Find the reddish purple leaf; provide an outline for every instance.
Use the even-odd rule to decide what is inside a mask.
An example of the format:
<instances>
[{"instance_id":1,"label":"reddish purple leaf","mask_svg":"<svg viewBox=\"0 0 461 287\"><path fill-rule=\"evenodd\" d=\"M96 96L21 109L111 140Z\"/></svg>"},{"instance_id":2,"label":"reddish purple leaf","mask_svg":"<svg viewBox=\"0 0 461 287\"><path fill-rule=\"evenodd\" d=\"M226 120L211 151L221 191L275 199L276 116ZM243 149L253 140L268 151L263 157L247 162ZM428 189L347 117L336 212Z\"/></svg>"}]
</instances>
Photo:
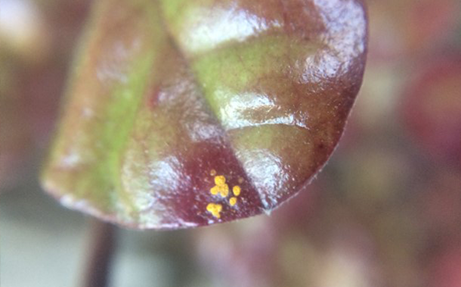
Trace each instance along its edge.
<instances>
[{"instance_id":1,"label":"reddish purple leaf","mask_svg":"<svg viewBox=\"0 0 461 287\"><path fill-rule=\"evenodd\" d=\"M337 144L361 83L365 60L366 44L366 16L362 2L357 0L261 1L228 0L218 1L196 0L150 1L115 1L105 0L96 4L78 56L61 123L44 175L44 187L68 206L126 226L138 228L184 228L229 221L271 211L304 187L325 163Z\"/></svg>"}]
</instances>

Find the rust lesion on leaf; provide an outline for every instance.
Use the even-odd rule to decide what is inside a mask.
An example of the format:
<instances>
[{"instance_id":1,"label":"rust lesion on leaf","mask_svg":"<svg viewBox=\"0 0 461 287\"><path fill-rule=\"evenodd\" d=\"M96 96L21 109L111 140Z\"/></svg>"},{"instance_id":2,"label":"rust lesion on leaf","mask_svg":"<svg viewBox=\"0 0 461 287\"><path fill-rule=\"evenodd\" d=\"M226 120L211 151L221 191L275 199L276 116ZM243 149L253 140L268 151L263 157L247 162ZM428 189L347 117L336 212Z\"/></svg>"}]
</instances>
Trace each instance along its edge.
<instances>
[{"instance_id":1,"label":"rust lesion on leaf","mask_svg":"<svg viewBox=\"0 0 461 287\"><path fill-rule=\"evenodd\" d=\"M222 175L218 175L214 177L215 186L210 189L210 193L213 195L219 195L224 198L228 196L229 192L229 187L227 183L226 185L226 178Z\"/></svg>"},{"instance_id":2,"label":"rust lesion on leaf","mask_svg":"<svg viewBox=\"0 0 461 287\"><path fill-rule=\"evenodd\" d=\"M237 202L237 198L235 197L231 197L229 201L230 206L234 206Z\"/></svg>"},{"instance_id":3,"label":"rust lesion on leaf","mask_svg":"<svg viewBox=\"0 0 461 287\"><path fill-rule=\"evenodd\" d=\"M237 185L233 187L233 193L235 196L239 196L241 192L241 190L240 186Z\"/></svg>"},{"instance_id":4,"label":"rust lesion on leaf","mask_svg":"<svg viewBox=\"0 0 461 287\"><path fill-rule=\"evenodd\" d=\"M234 207L238 202L238 198L241 193L241 188L238 184L232 187L232 195L230 192L229 186L226 182L228 181L224 175L217 175L217 171L213 169L210 171L210 175L214 176L214 181L215 185L210 189L210 193L215 196L218 195L223 198L228 198L230 194L230 197L228 201L229 206ZM212 214L215 217L219 219L221 216L220 214L222 210L222 205L215 203L209 203L206 208L208 212ZM239 177L238 182L239 184L243 183L243 178Z\"/></svg>"},{"instance_id":5,"label":"rust lesion on leaf","mask_svg":"<svg viewBox=\"0 0 461 287\"><path fill-rule=\"evenodd\" d=\"M207 211L209 212L215 217L219 219L221 216L222 206L221 204L209 203L207 206Z\"/></svg>"}]
</instances>

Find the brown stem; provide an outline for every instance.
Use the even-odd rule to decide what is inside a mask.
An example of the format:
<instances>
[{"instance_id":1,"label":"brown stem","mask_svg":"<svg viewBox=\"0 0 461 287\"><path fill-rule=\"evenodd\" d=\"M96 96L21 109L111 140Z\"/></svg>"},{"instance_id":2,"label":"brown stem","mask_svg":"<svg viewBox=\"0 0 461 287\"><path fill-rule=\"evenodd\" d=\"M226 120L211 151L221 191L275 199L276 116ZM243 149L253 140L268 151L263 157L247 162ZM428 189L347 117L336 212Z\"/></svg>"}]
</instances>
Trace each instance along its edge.
<instances>
[{"instance_id":1,"label":"brown stem","mask_svg":"<svg viewBox=\"0 0 461 287\"><path fill-rule=\"evenodd\" d=\"M91 219L90 224L91 224L90 231L90 240L88 254L88 258L85 266L85 270L82 287L107 287L108 285L112 259L116 245L116 231L114 226L108 223L103 222L96 219Z\"/></svg>"}]
</instances>

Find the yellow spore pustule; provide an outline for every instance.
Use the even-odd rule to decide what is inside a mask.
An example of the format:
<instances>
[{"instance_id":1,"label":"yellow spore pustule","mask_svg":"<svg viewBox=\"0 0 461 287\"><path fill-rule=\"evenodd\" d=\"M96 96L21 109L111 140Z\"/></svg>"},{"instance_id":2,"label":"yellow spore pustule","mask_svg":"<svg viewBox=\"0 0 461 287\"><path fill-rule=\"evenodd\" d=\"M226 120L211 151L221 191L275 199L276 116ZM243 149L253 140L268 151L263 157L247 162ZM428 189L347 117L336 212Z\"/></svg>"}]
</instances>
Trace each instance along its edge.
<instances>
[{"instance_id":1,"label":"yellow spore pustule","mask_svg":"<svg viewBox=\"0 0 461 287\"><path fill-rule=\"evenodd\" d=\"M237 185L233 187L233 193L235 196L239 196L241 192L241 190L240 186Z\"/></svg>"},{"instance_id":2,"label":"yellow spore pustule","mask_svg":"<svg viewBox=\"0 0 461 287\"><path fill-rule=\"evenodd\" d=\"M237 198L235 197L231 197L229 200L229 202L230 206L234 206L237 202Z\"/></svg>"},{"instance_id":3,"label":"yellow spore pustule","mask_svg":"<svg viewBox=\"0 0 461 287\"><path fill-rule=\"evenodd\" d=\"M223 185L226 183L226 179L225 176L219 175L217 176L215 176L214 179L215 184L218 185L218 186Z\"/></svg>"},{"instance_id":4,"label":"yellow spore pustule","mask_svg":"<svg viewBox=\"0 0 461 287\"><path fill-rule=\"evenodd\" d=\"M227 184L226 183L226 179L224 176L220 175L214 177L214 181L216 185L210 189L210 193L213 195L217 195L218 193L222 196L220 197L227 197L229 193L229 188Z\"/></svg>"},{"instance_id":5,"label":"yellow spore pustule","mask_svg":"<svg viewBox=\"0 0 461 287\"><path fill-rule=\"evenodd\" d=\"M209 203L207 206L207 211L211 213L214 217L219 218L221 217L220 213L222 210L222 206L221 204Z\"/></svg>"}]
</instances>

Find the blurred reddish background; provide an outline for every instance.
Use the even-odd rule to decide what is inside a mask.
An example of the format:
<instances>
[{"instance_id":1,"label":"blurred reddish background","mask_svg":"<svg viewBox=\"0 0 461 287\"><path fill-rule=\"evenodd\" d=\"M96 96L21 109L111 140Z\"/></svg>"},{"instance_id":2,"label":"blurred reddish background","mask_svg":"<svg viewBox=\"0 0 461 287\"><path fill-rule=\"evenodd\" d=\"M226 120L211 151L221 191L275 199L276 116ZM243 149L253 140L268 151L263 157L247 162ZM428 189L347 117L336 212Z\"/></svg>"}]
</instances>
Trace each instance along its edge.
<instances>
[{"instance_id":1,"label":"blurred reddish background","mask_svg":"<svg viewBox=\"0 0 461 287\"><path fill-rule=\"evenodd\" d=\"M213 227L169 232L140 232L121 230L111 275L111 286L304 286L331 287L335 286L450 287L461 286L461 2L457 0L369 0L370 37L368 62L363 86L342 142L325 169L305 191L270 215ZM0 5L0 263L2 286L79 286L88 248L88 217L62 208L40 190L37 177L55 121L78 37L88 10L89 1L39 0L1 0Z\"/></svg>"}]
</instances>

